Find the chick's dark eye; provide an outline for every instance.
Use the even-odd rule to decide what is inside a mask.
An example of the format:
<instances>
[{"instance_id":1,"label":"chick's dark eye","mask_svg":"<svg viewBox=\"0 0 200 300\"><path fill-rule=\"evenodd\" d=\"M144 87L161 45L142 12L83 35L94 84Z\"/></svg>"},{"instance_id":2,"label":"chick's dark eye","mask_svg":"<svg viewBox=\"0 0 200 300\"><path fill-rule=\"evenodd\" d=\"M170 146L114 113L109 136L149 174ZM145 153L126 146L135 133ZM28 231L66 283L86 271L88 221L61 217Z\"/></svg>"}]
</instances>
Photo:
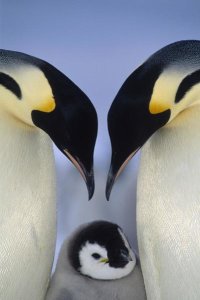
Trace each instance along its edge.
<instances>
[{"instance_id":1,"label":"chick's dark eye","mask_svg":"<svg viewBox=\"0 0 200 300\"><path fill-rule=\"evenodd\" d=\"M93 253L92 256L93 257L96 259L99 259L101 256L97 253Z\"/></svg>"}]
</instances>

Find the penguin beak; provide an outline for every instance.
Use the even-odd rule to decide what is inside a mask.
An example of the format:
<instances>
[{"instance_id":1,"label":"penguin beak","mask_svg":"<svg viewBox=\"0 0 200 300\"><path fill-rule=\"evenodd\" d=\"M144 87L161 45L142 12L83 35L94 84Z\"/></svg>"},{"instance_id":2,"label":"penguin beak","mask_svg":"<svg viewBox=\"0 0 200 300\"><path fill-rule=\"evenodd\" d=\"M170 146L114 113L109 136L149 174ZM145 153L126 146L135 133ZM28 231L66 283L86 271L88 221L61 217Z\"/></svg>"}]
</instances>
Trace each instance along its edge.
<instances>
[{"instance_id":1,"label":"penguin beak","mask_svg":"<svg viewBox=\"0 0 200 300\"><path fill-rule=\"evenodd\" d=\"M102 258L100 261L100 262L105 264L109 263L109 259L107 258Z\"/></svg>"},{"instance_id":2,"label":"penguin beak","mask_svg":"<svg viewBox=\"0 0 200 300\"><path fill-rule=\"evenodd\" d=\"M95 184L94 183L94 174L92 166L89 171L87 171L84 165L77 156L76 158L71 155L67 149L64 149L63 152L69 159L72 162L79 172L84 180L86 184L88 192L89 200L91 199L94 193Z\"/></svg>"},{"instance_id":3,"label":"penguin beak","mask_svg":"<svg viewBox=\"0 0 200 300\"><path fill-rule=\"evenodd\" d=\"M125 159L122 158L120 154L119 156L116 152L112 154L111 162L110 167L108 174L106 186L106 198L109 202L110 195L112 190L112 188L116 180L131 159L137 152L140 148L138 148L138 149L134 151Z\"/></svg>"},{"instance_id":4,"label":"penguin beak","mask_svg":"<svg viewBox=\"0 0 200 300\"><path fill-rule=\"evenodd\" d=\"M55 109L51 112L47 113L36 110L32 111L32 119L34 124L38 127L44 130L50 137L55 144L66 157L73 163L80 173L87 185L89 199L93 197L94 190L93 156L94 147L97 133L97 123L96 114L92 111L90 106L90 110L88 113L88 109L84 109L78 107L74 108L68 108L56 105Z\"/></svg>"}]
</instances>

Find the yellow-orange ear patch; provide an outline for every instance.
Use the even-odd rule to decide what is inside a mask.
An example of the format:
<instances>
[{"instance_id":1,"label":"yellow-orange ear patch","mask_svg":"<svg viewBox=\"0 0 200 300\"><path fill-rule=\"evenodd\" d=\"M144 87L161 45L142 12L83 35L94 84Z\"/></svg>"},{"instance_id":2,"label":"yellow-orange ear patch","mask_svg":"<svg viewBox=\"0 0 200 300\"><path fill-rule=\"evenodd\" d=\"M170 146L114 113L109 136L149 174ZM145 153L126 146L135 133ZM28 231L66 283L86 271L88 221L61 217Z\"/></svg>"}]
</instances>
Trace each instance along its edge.
<instances>
[{"instance_id":1,"label":"yellow-orange ear patch","mask_svg":"<svg viewBox=\"0 0 200 300\"><path fill-rule=\"evenodd\" d=\"M149 104L149 110L151 114L156 114L161 113L169 109L170 109L169 104L163 101L164 102L154 99L156 98L152 98Z\"/></svg>"},{"instance_id":2,"label":"yellow-orange ear patch","mask_svg":"<svg viewBox=\"0 0 200 300\"><path fill-rule=\"evenodd\" d=\"M49 100L45 100L40 103L38 103L38 105L37 109L43 112L48 112L46 113L53 111L55 109L56 103L55 105L55 100L52 98L47 99Z\"/></svg>"}]
</instances>

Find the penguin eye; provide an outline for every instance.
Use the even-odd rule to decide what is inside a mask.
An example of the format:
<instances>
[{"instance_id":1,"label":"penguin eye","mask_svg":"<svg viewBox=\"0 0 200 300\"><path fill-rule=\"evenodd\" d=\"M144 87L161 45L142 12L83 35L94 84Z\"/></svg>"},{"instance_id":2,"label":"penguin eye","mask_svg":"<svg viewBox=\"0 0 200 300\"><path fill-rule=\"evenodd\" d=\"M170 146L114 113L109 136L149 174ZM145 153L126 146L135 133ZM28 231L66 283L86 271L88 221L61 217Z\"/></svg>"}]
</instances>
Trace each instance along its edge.
<instances>
[{"instance_id":1,"label":"penguin eye","mask_svg":"<svg viewBox=\"0 0 200 300\"><path fill-rule=\"evenodd\" d=\"M91 256L95 258L96 259L98 259L102 257L97 253L93 253Z\"/></svg>"}]
</instances>

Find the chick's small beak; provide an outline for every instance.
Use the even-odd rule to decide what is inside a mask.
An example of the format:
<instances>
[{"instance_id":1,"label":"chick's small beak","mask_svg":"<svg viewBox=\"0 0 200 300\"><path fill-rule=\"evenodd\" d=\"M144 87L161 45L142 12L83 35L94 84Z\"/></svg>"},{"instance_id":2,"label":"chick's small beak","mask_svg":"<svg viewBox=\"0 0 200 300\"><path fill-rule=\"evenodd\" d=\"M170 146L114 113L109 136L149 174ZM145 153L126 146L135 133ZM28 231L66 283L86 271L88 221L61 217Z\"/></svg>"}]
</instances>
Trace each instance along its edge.
<instances>
[{"instance_id":1,"label":"chick's small beak","mask_svg":"<svg viewBox=\"0 0 200 300\"><path fill-rule=\"evenodd\" d=\"M108 263L109 261L109 259L107 258L103 258L99 261L102 263Z\"/></svg>"}]
</instances>

